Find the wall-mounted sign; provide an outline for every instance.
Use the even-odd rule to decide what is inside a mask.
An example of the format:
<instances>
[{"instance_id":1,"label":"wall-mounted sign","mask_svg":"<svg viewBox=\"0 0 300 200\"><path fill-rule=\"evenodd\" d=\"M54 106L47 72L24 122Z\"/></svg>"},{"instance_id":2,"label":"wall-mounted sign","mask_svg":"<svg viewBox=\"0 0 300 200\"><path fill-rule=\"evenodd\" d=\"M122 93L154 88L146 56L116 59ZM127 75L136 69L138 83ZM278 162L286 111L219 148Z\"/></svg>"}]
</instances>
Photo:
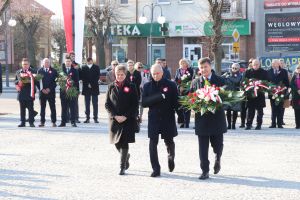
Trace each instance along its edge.
<instances>
[{"instance_id":1,"label":"wall-mounted sign","mask_svg":"<svg viewBox=\"0 0 300 200\"><path fill-rule=\"evenodd\" d=\"M233 31L234 31L236 28L241 36L246 35L251 35L251 22L248 20L235 20L233 21L224 21L222 27L222 31L225 36L232 36ZM204 25L204 32L206 36L210 36L213 35L213 28L212 30L213 23L211 22L206 22Z\"/></svg>"},{"instance_id":2,"label":"wall-mounted sign","mask_svg":"<svg viewBox=\"0 0 300 200\"><path fill-rule=\"evenodd\" d=\"M300 37L299 33L300 27L300 13L270 13L265 15L265 45L266 51L270 52L293 51L300 51Z\"/></svg>"},{"instance_id":3,"label":"wall-mounted sign","mask_svg":"<svg viewBox=\"0 0 300 200\"><path fill-rule=\"evenodd\" d=\"M180 36L185 37L189 37L204 36L204 32L203 30L204 24L202 23L170 23L169 26L169 36L172 37L176 37Z\"/></svg>"},{"instance_id":4,"label":"wall-mounted sign","mask_svg":"<svg viewBox=\"0 0 300 200\"><path fill-rule=\"evenodd\" d=\"M264 0L264 8L267 9L283 8L300 7L300 0Z\"/></svg>"}]
</instances>

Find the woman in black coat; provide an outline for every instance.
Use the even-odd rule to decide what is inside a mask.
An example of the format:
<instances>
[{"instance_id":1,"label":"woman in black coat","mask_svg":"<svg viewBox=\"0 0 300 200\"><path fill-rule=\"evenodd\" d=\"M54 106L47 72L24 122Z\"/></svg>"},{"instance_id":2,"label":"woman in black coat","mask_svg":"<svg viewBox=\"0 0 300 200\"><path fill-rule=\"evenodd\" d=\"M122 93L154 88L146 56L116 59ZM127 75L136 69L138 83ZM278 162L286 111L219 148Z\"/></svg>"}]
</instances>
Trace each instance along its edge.
<instances>
[{"instance_id":1,"label":"woman in black coat","mask_svg":"<svg viewBox=\"0 0 300 200\"><path fill-rule=\"evenodd\" d=\"M225 77L225 81L226 85L227 85L226 90L235 91L239 91L242 78L242 76L240 72L239 73L240 67L241 66L237 63L232 64L232 65L229 73L226 73ZM235 104L230 106L226 106L226 110L227 110L226 114L227 120L227 129L236 129L236 122L239 110L240 112L241 110L241 103L237 102Z\"/></svg>"},{"instance_id":2,"label":"woman in black coat","mask_svg":"<svg viewBox=\"0 0 300 200\"><path fill-rule=\"evenodd\" d=\"M127 68L128 70L126 76L126 80L131 83L135 84L135 85L137 89L138 98L140 99L140 94L141 94L139 89L141 84L142 79L141 74L138 70L135 70L134 66L134 62L132 60L128 60L127 64Z\"/></svg>"},{"instance_id":3,"label":"woman in black coat","mask_svg":"<svg viewBox=\"0 0 300 200\"><path fill-rule=\"evenodd\" d=\"M108 86L108 89L106 97L105 107L109 115L109 128L110 142L115 145L121 156L120 163L120 175L124 175L126 170L129 168L129 160L130 154L128 153L129 147L128 143L134 143L135 141L136 122L138 110L138 100L137 91L135 85L125 80L127 71L125 65L118 65L115 69L116 80Z\"/></svg>"},{"instance_id":4,"label":"woman in black coat","mask_svg":"<svg viewBox=\"0 0 300 200\"><path fill-rule=\"evenodd\" d=\"M185 90L181 85L183 81L185 82L188 81L192 81L194 74L194 70L190 67L189 66L188 60L184 59L181 59L179 62L180 67L176 70L175 76L175 80L178 90L180 96L183 96L188 94L188 90ZM180 128L189 128L189 127L191 112L190 110L186 110L186 109L181 108L177 110L178 119L177 121L180 126ZM186 80L184 80L182 79L186 78Z\"/></svg>"},{"instance_id":5,"label":"woman in black coat","mask_svg":"<svg viewBox=\"0 0 300 200\"><path fill-rule=\"evenodd\" d=\"M292 97L292 105L294 110L295 116L296 129L300 129L300 63L296 68L296 69L293 76L290 84Z\"/></svg>"}]
</instances>

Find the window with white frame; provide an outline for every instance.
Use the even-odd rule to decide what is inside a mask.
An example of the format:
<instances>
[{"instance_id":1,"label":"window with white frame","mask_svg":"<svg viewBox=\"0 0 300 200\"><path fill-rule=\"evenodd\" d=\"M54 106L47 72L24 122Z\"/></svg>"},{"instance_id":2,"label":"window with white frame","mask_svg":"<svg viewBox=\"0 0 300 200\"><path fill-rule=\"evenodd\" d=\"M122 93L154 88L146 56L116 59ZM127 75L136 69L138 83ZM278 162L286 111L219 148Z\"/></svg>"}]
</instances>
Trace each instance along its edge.
<instances>
[{"instance_id":1,"label":"window with white frame","mask_svg":"<svg viewBox=\"0 0 300 200\"><path fill-rule=\"evenodd\" d=\"M180 3L193 3L193 0L179 0Z\"/></svg>"},{"instance_id":2,"label":"window with white frame","mask_svg":"<svg viewBox=\"0 0 300 200\"><path fill-rule=\"evenodd\" d=\"M120 0L120 4L124 5L128 4L128 0Z\"/></svg>"},{"instance_id":3,"label":"window with white frame","mask_svg":"<svg viewBox=\"0 0 300 200\"><path fill-rule=\"evenodd\" d=\"M157 3L160 4L170 4L170 0L157 0Z\"/></svg>"}]
</instances>

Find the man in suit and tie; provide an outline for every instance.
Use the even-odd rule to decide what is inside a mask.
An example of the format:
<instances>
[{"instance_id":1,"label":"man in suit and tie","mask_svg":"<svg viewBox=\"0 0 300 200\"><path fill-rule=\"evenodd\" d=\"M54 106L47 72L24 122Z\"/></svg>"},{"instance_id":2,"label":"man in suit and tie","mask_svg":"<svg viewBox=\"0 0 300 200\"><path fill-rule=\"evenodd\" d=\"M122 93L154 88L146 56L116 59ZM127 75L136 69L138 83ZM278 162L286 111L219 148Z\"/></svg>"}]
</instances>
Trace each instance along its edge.
<instances>
[{"instance_id":1,"label":"man in suit and tie","mask_svg":"<svg viewBox=\"0 0 300 200\"><path fill-rule=\"evenodd\" d=\"M48 102L50 107L51 113L51 117L52 127L56 127L56 113L55 96L56 81L55 81L58 75L56 70L50 66L50 60L46 57L43 61L43 67L39 69L37 73L42 75L43 77L39 84L38 85L40 92L39 96L40 100L40 104L41 108L40 113L41 119L39 127L44 127L45 125L45 112L47 100Z\"/></svg>"},{"instance_id":2,"label":"man in suit and tie","mask_svg":"<svg viewBox=\"0 0 300 200\"><path fill-rule=\"evenodd\" d=\"M30 68L30 64L28 58L23 58L22 61L22 69L21 69L16 72L15 85L16 89L18 92L18 97L20 108L20 116L21 124L17 126L20 127L25 127L26 120L25 118L26 112L26 108L28 109L29 115L29 121L30 127L35 127L34 124L34 113L33 104L35 97L35 87L36 83L35 81L27 83L22 82L22 77L28 77L29 80L33 79L32 74L36 74L34 70Z\"/></svg>"},{"instance_id":3,"label":"man in suit and tie","mask_svg":"<svg viewBox=\"0 0 300 200\"><path fill-rule=\"evenodd\" d=\"M76 98L67 98L65 90L60 89L60 94L62 111L61 116L61 125L60 123L59 127L65 127L66 125L67 119L67 115L68 107L70 110L70 118L71 124L73 127L77 127L76 122ZM72 62L71 58L67 56L65 59L65 64L63 68L63 71L66 76L70 77L71 81L72 79L73 85L77 88L79 88L79 77L78 70L77 70L73 67L72 66Z\"/></svg>"},{"instance_id":4,"label":"man in suit and tie","mask_svg":"<svg viewBox=\"0 0 300 200\"><path fill-rule=\"evenodd\" d=\"M281 64L279 60L277 59L276 59L272 61L272 67L269 71L268 69L268 76L269 81L276 85L282 84L286 87L288 88L289 86L288 71L280 67ZM271 95L269 95L271 105L272 113L272 123L270 127L268 128L276 128L276 124L278 128L283 128L283 115L284 113L283 102L282 102L277 105L276 106L275 102L274 98L273 100Z\"/></svg>"},{"instance_id":5,"label":"man in suit and tie","mask_svg":"<svg viewBox=\"0 0 300 200\"><path fill-rule=\"evenodd\" d=\"M225 113L223 107L214 113L209 112L202 115L199 113L195 113L195 134L198 136L199 148L200 166L202 170L202 175L198 178L202 180L209 178L209 165L208 154L209 144L210 142L215 154L214 174L220 173L221 165L221 158L223 150L223 134L227 132ZM198 61L199 71L201 72L201 76L193 80L191 86L191 91L193 92L200 88L204 87L206 80L212 85L216 85L218 87L222 87L225 83L224 79L214 73L212 73L211 62L209 58L203 58Z\"/></svg>"},{"instance_id":6,"label":"man in suit and tie","mask_svg":"<svg viewBox=\"0 0 300 200\"><path fill-rule=\"evenodd\" d=\"M86 119L83 123L89 123L90 121L90 102L92 98L93 110L93 118L95 123L99 123L98 120L98 95L100 94L99 90L99 86L98 82L100 77L100 69L98 65L93 64L93 59L91 58L87 58L87 65L82 66L81 70L79 72L79 76L82 81L83 85L82 91L82 95L84 95L85 99L85 109Z\"/></svg>"}]
</instances>

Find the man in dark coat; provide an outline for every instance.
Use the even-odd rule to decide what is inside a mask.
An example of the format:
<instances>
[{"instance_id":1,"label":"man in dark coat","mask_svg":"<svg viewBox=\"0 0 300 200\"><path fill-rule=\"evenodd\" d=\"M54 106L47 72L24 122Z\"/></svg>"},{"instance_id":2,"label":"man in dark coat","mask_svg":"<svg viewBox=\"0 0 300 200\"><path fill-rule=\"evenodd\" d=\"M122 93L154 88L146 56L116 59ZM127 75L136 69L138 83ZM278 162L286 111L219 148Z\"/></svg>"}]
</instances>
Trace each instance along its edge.
<instances>
[{"instance_id":1,"label":"man in dark coat","mask_svg":"<svg viewBox=\"0 0 300 200\"><path fill-rule=\"evenodd\" d=\"M46 104L48 100L51 112L51 117L52 127L56 127L56 107L55 103L56 91L55 92L56 84L56 79L58 75L56 70L55 69L51 67L50 62L48 58L43 59L43 67L39 69L37 73L42 75L43 77L39 84L38 83L38 87L40 91L39 96L40 100L41 108L40 112L41 120L39 127L44 127L45 123L45 116Z\"/></svg>"},{"instance_id":2,"label":"man in dark coat","mask_svg":"<svg viewBox=\"0 0 300 200\"><path fill-rule=\"evenodd\" d=\"M18 91L18 98L20 106L20 112L21 124L17 127L25 127L25 122L26 122L25 118L26 112L26 108L28 109L29 115L29 121L30 127L35 127L34 124L34 113L33 104L35 97L35 88L36 82L34 81L32 85L31 82L27 83L22 83L21 78L26 76L28 77L32 77L31 76L36 73L28 66L30 66L29 61L27 58L23 58L22 61L22 69L18 70L16 73L15 83L17 91ZM31 80L31 78L27 79Z\"/></svg>"},{"instance_id":3,"label":"man in dark coat","mask_svg":"<svg viewBox=\"0 0 300 200\"><path fill-rule=\"evenodd\" d=\"M247 101L247 106L248 110L247 117L246 130L250 130L252 127L253 120L255 115L255 110L257 110L257 123L256 130L260 130L262 125L263 119L263 108L266 107L265 97L265 93L259 92L256 98L248 98ZM248 79L264 80L268 81L268 72L260 68L260 64L259 60L255 59L252 62L252 69L246 71L246 73L244 77Z\"/></svg>"},{"instance_id":4,"label":"man in dark coat","mask_svg":"<svg viewBox=\"0 0 300 200\"><path fill-rule=\"evenodd\" d=\"M159 139L160 134L166 145L168 153L168 163L169 171L171 172L174 170L175 166L174 160L175 156L175 144L173 138L177 136L177 131L175 119L175 111L178 107L178 92L175 83L163 78L163 68L159 65L156 64L151 67L152 80L144 85L142 99L142 107L149 107L148 118L148 136L150 139L149 147L150 155L150 159L153 170L151 177L155 177L160 176L160 167L157 150L157 146Z\"/></svg>"},{"instance_id":5,"label":"man in dark coat","mask_svg":"<svg viewBox=\"0 0 300 200\"><path fill-rule=\"evenodd\" d=\"M127 81L134 84L136 86L138 95L138 99L140 99L140 90L139 90L141 83L142 79L141 74L139 71L134 69L134 61L132 60L128 60L127 62L127 66L128 70L126 76L126 81Z\"/></svg>"},{"instance_id":6,"label":"man in dark coat","mask_svg":"<svg viewBox=\"0 0 300 200\"><path fill-rule=\"evenodd\" d=\"M270 82L274 84L279 86L281 84L286 87L288 88L289 86L288 71L280 67L280 61L277 59L276 59L272 61L272 67L269 71L268 69L268 78ZM278 127L279 128L283 128L283 115L284 113L283 102L282 102L277 105L276 106L275 101L276 100L272 99L272 95L269 95L270 102L272 111L271 117L272 115L272 122L270 127L268 128L276 128L276 123ZM287 93L287 88L285 93ZM277 119L277 124L276 122Z\"/></svg>"},{"instance_id":7,"label":"man in dark coat","mask_svg":"<svg viewBox=\"0 0 300 200\"><path fill-rule=\"evenodd\" d=\"M93 110L93 118L95 123L99 123L98 118L98 95L100 94L99 90L99 86L98 82L100 77L100 70L98 65L93 64L93 62L92 58L87 58L87 65L83 66L79 72L79 76L82 81L83 85L82 91L82 95L84 95L85 99L85 109L86 119L83 123L89 123L90 117L90 102L92 98Z\"/></svg>"},{"instance_id":8,"label":"man in dark coat","mask_svg":"<svg viewBox=\"0 0 300 200\"><path fill-rule=\"evenodd\" d=\"M62 107L61 118L61 125L60 123L59 127L64 127L66 126L67 118L67 114L69 108L70 110L70 118L71 124L73 127L77 127L76 122L76 98L70 98L72 99L67 98L66 93L66 91L60 89L61 107ZM79 77L78 70L73 67L72 66L72 62L70 58L71 57L66 57L65 60L65 66L63 69L64 74L68 76L72 79L74 87L75 86L79 91Z\"/></svg>"},{"instance_id":9,"label":"man in dark coat","mask_svg":"<svg viewBox=\"0 0 300 200\"><path fill-rule=\"evenodd\" d=\"M223 108L213 113L210 112L205 114L197 113L195 115L195 134L198 136L199 148L200 166L202 170L202 175L198 178L202 180L209 178L209 163L208 157L209 141L212 147L215 154L214 174L216 174L220 171L221 167L221 158L223 150L223 134L227 132L225 113ZM203 88L205 85L205 81L208 81L211 85L215 85L219 87L225 85L225 80L214 73L212 73L211 66L211 62L209 58L201 58L198 63L199 69L201 73L201 76L193 80L191 86L191 91L193 92L200 88Z\"/></svg>"}]
</instances>

